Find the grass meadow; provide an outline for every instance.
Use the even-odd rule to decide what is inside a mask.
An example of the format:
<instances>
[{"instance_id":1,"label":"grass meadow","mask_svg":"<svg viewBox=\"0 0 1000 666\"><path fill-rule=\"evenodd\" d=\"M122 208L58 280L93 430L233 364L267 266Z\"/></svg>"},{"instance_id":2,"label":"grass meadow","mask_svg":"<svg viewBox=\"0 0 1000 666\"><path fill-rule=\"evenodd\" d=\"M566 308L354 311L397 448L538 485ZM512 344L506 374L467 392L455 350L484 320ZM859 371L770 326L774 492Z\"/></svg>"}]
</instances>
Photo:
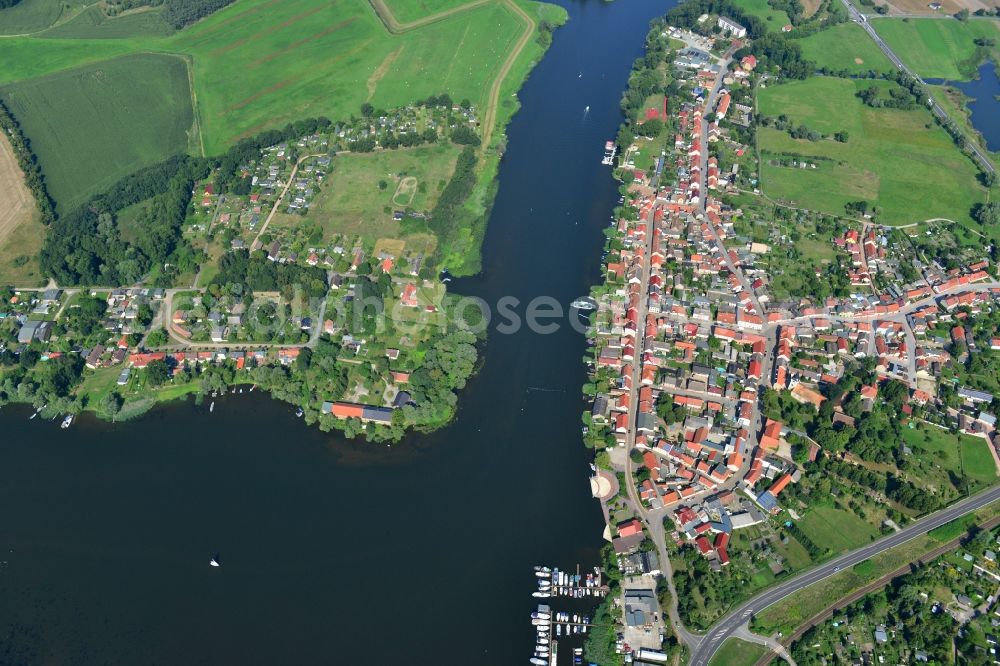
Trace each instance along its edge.
<instances>
[{"instance_id":1,"label":"grass meadow","mask_svg":"<svg viewBox=\"0 0 1000 666\"><path fill-rule=\"evenodd\" d=\"M977 183L975 166L955 146L944 130L934 125L930 113L923 108L909 111L869 108L854 96L859 88L873 83L826 77L815 77L766 88L759 95L760 113L771 116L786 114L794 125L803 124L826 135L839 131L849 132L849 141L793 139L787 132L765 127L757 134L762 155L761 176L763 191L770 197L831 214L844 215L844 204L857 200L873 201L880 209L878 222L899 226L938 216L971 225L970 208L985 199L985 190ZM771 165L769 160L781 154L794 154L814 163L817 168L797 168ZM914 197L913 192L920 192L933 189L933 197Z\"/></svg>"},{"instance_id":2,"label":"grass meadow","mask_svg":"<svg viewBox=\"0 0 1000 666\"><path fill-rule=\"evenodd\" d=\"M765 21L769 31L779 32L783 26L790 24L790 20L787 13L783 10L779 10L772 8L766 0L733 0L733 3L748 14L759 18Z\"/></svg>"},{"instance_id":3,"label":"grass meadow","mask_svg":"<svg viewBox=\"0 0 1000 666\"><path fill-rule=\"evenodd\" d=\"M736 638L728 638L709 662L709 666L752 666L769 651L766 647Z\"/></svg>"},{"instance_id":4,"label":"grass meadow","mask_svg":"<svg viewBox=\"0 0 1000 666\"><path fill-rule=\"evenodd\" d=\"M44 168L50 193L63 211L80 204L89 196L109 186L128 173L187 150L193 117L186 65L181 58L165 55L140 54L65 71L0 88L0 95L20 122Z\"/></svg>"},{"instance_id":5,"label":"grass meadow","mask_svg":"<svg viewBox=\"0 0 1000 666\"><path fill-rule=\"evenodd\" d=\"M967 80L970 72L962 64L970 59L976 52L975 38L985 38L1000 42L1000 21L975 19L967 21L932 19L878 19L871 22L873 27L903 61L922 77L955 80ZM994 58L999 55L995 45L992 50Z\"/></svg>"},{"instance_id":6,"label":"grass meadow","mask_svg":"<svg viewBox=\"0 0 1000 666\"><path fill-rule=\"evenodd\" d=\"M893 66L860 26L849 21L815 33L798 41L806 58L816 62L818 67L826 67L837 71L846 70L852 73L866 73L872 70L883 72L893 71Z\"/></svg>"},{"instance_id":7,"label":"grass meadow","mask_svg":"<svg viewBox=\"0 0 1000 666\"><path fill-rule=\"evenodd\" d=\"M816 545L836 554L851 550L867 543L878 534L877 530L870 524L847 510L831 505L823 505L812 507L796 524Z\"/></svg>"},{"instance_id":8,"label":"grass meadow","mask_svg":"<svg viewBox=\"0 0 1000 666\"><path fill-rule=\"evenodd\" d=\"M325 242L337 235L360 236L374 242L380 239L406 237L400 223L392 219L392 211L407 208L402 203L409 196L403 195L394 202L397 187L404 178L415 178L417 182L409 208L418 212L430 212L450 177L461 148L448 143L391 151L340 155L332 163L333 169L305 219L295 215L277 214L272 224L275 229L306 223L319 223L323 229ZM386 184L385 190L379 187L382 181Z\"/></svg>"}]
</instances>

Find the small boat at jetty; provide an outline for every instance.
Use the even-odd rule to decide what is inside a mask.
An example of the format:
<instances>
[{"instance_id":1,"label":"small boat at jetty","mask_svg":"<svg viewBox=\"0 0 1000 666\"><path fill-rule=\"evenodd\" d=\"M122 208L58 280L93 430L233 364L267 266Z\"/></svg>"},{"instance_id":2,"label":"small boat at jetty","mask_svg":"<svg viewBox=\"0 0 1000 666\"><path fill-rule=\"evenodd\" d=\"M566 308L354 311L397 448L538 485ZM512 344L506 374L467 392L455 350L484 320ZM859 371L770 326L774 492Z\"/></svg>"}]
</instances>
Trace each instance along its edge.
<instances>
[{"instance_id":1,"label":"small boat at jetty","mask_svg":"<svg viewBox=\"0 0 1000 666\"><path fill-rule=\"evenodd\" d=\"M73 415L71 414L66 416L62 422L60 427L63 429L69 428L73 421Z\"/></svg>"}]
</instances>

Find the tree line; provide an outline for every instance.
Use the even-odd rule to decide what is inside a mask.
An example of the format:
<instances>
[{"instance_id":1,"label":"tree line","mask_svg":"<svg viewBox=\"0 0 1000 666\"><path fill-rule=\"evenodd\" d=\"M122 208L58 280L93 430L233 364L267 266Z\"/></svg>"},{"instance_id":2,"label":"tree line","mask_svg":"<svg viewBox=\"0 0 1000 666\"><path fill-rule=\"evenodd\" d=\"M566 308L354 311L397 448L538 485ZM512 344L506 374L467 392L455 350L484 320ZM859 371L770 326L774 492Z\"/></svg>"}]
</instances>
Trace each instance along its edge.
<instances>
[{"instance_id":1,"label":"tree line","mask_svg":"<svg viewBox=\"0 0 1000 666\"><path fill-rule=\"evenodd\" d=\"M203 18L234 2L234 0L112 0L105 10L108 15L115 16L127 10L139 7L163 7L163 16L166 22L178 30ZM0 7L3 7L3 2L8 2L12 0L0 0Z\"/></svg>"},{"instance_id":2,"label":"tree line","mask_svg":"<svg viewBox=\"0 0 1000 666\"><path fill-rule=\"evenodd\" d=\"M467 145L460 154L456 162L454 173L442 192L431 213L431 226L440 239L435 254L439 256L443 248L447 245L446 241L452 239L461 226L461 209L474 189L476 182L476 176L475 172L477 161L475 150L473 146Z\"/></svg>"},{"instance_id":3,"label":"tree line","mask_svg":"<svg viewBox=\"0 0 1000 666\"><path fill-rule=\"evenodd\" d=\"M265 131L237 143L219 158L206 158L178 155L130 174L68 214L53 217L40 256L42 270L61 284L117 285L137 282L153 268L163 269L167 277L178 271L193 269L197 263L196 253L182 237L181 230L191 199L194 184L215 171L215 186L220 193L246 185L241 167L257 157L266 147L314 133L331 125L327 118L314 118L291 123L280 129ZM141 202L147 202L136 221L143 231L132 242L124 241L116 218L121 210Z\"/></svg>"},{"instance_id":4,"label":"tree line","mask_svg":"<svg viewBox=\"0 0 1000 666\"><path fill-rule=\"evenodd\" d=\"M0 127L7 136L18 164L24 175L26 185L31 192L41 216L42 223L48 225L56 218L55 204L48 192L44 176L36 155L32 152L30 142L24 134L18 122L4 103L0 100ZM0 8L16 4L17 0L0 0ZM3 2L11 3L5 6Z\"/></svg>"}]
</instances>

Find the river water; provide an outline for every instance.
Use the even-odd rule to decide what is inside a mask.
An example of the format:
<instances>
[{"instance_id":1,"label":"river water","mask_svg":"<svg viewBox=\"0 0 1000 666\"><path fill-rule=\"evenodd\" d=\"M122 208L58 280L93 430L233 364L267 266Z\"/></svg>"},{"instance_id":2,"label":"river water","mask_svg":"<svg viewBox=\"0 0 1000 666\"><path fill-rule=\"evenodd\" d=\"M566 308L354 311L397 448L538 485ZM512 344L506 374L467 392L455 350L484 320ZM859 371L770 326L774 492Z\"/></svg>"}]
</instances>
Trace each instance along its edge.
<instances>
[{"instance_id":1,"label":"river water","mask_svg":"<svg viewBox=\"0 0 1000 666\"><path fill-rule=\"evenodd\" d=\"M220 398L212 414L188 401L161 407L136 422L110 426L84 416L67 432L16 407L0 412L0 663L479 664L526 663L534 637L529 622L534 564L592 567L601 544L602 517L587 484L589 458L580 441L583 336L564 325L554 334L489 334L482 370L461 395L459 416L448 429L389 448L350 441L306 427L289 406L257 393ZM613 138L620 119L618 101L651 19L671 5L649 0L563 0L571 17L521 92L522 109L512 121L480 276L453 283L455 291L484 298L552 296L567 304L599 278L601 232L617 199L616 185L600 161L605 140ZM207 566L216 551L224 566Z\"/></svg>"}]
</instances>

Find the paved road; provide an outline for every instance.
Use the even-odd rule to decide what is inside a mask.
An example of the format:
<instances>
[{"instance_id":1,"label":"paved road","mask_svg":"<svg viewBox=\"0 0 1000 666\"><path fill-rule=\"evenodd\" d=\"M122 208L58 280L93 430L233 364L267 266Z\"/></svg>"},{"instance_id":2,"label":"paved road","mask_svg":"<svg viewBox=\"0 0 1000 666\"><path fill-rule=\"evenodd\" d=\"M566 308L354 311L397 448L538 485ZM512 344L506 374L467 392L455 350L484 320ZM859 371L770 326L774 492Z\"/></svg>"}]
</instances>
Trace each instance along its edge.
<instances>
[{"instance_id":1,"label":"paved road","mask_svg":"<svg viewBox=\"0 0 1000 666\"><path fill-rule=\"evenodd\" d=\"M849 0L842 0L852 21L861 26L896 68L923 84L923 80L906 66L876 32L866 16L860 13ZM989 173L995 173L994 166L975 140L969 140L966 145L971 149L982 168ZM943 120L949 119L946 111L928 94L931 110L939 118Z\"/></svg>"},{"instance_id":2,"label":"paved road","mask_svg":"<svg viewBox=\"0 0 1000 666\"><path fill-rule=\"evenodd\" d=\"M827 563L803 572L755 596L727 614L709 630L704 640L692 650L690 662L691 666L706 666L728 637L739 634L753 615L785 599L794 593L896 546L903 544L944 524L1000 499L1000 486L995 486L910 524L899 531L839 557Z\"/></svg>"}]
</instances>

